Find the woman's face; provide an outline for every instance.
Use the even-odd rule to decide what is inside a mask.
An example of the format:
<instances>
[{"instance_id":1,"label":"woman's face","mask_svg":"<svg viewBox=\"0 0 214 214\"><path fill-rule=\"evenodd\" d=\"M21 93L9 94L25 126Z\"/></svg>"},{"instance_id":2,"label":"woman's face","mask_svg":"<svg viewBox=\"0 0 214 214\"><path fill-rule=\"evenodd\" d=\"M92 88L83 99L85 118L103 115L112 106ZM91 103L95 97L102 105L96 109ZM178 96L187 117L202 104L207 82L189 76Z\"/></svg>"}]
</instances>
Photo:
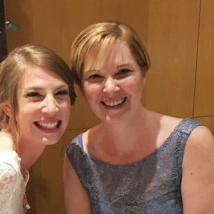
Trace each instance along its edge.
<instances>
[{"instance_id":1,"label":"woman's face","mask_svg":"<svg viewBox=\"0 0 214 214\"><path fill-rule=\"evenodd\" d=\"M17 96L18 102L17 119L17 123L20 134L20 140L31 143L35 142L36 143L40 142L46 144L44 145L54 144L58 141L63 134L68 124L70 115L70 104L69 89L67 84L56 74L52 71L47 69L34 66L27 66L26 71L20 81L18 87Z\"/></svg>"},{"instance_id":2,"label":"woman's face","mask_svg":"<svg viewBox=\"0 0 214 214\"><path fill-rule=\"evenodd\" d=\"M142 91L144 83L144 78L142 72L131 53L128 46L125 42L116 42L111 49L109 55L100 67L95 61L96 60L93 56L93 52L87 57L85 63L85 67L83 77L83 88L84 94L88 102L96 116L102 120L115 119L130 115L136 115L141 107L142 107L141 102Z\"/></svg>"}]
</instances>

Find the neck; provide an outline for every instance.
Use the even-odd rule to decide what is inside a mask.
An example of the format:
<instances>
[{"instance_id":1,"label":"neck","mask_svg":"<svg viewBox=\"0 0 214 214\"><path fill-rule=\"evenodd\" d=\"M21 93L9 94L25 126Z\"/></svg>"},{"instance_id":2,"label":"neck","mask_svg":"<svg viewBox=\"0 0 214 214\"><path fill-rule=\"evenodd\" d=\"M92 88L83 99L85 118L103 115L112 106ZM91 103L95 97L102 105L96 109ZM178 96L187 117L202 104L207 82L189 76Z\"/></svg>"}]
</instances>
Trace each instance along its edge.
<instances>
[{"instance_id":1,"label":"neck","mask_svg":"<svg viewBox=\"0 0 214 214\"><path fill-rule=\"evenodd\" d=\"M140 112L137 113L135 117L129 118L125 121L124 120L119 122L112 122L103 123L100 127L100 134L102 135L101 139L105 139L104 144L109 147L114 148L115 152L117 153L119 152L124 153L129 152L136 148L137 144L139 144L139 135L142 136L147 132L147 117L149 113L146 109L142 108Z\"/></svg>"},{"instance_id":2,"label":"neck","mask_svg":"<svg viewBox=\"0 0 214 214\"><path fill-rule=\"evenodd\" d=\"M160 121L161 115L148 111L144 108L140 111L137 112L139 113L132 118L127 120L123 120L115 122L109 123L103 123L87 132L86 136L87 148L89 153L90 153L99 159L113 164L123 164L132 163L137 160L141 159L153 151L156 147L156 139L158 135L158 130L160 129L160 125L158 121Z\"/></svg>"},{"instance_id":3,"label":"neck","mask_svg":"<svg viewBox=\"0 0 214 214\"><path fill-rule=\"evenodd\" d=\"M111 118L105 122L102 123L103 130L106 130L107 132L119 134L119 135L123 136L127 134L130 134L130 131L126 132L124 131L129 130L131 130L135 132L135 130L138 131L140 125L142 127L143 123L144 125L147 119L147 115L149 111L148 111L144 108L142 108L135 113L130 115L124 116L119 119L114 120L114 117L111 121ZM141 129L142 131L142 128Z\"/></svg>"}]
</instances>

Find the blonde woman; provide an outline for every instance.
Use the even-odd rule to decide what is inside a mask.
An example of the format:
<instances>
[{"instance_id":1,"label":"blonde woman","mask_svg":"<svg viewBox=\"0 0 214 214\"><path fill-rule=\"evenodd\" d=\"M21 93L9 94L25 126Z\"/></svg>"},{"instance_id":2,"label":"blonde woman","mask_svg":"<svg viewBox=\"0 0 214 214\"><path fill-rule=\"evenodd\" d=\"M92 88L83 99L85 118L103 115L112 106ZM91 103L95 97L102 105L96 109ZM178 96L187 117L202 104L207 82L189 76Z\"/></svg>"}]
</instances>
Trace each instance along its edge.
<instances>
[{"instance_id":1,"label":"blonde woman","mask_svg":"<svg viewBox=\"0 0 214 214\"><path fill-rule=\"evenodd\" d=\"M198 122L191 119L184 119L172 117L153 112L144 107L141 102L141 97L150 63L148 55L135 32L127 25L115 22L105 22L92 25L83 30L76 38L72 44L71 59L72 70L76 77L76 81L95 115L100 119L100 123L76 137L68 147L65 159L64 174L65 180L65 196L67 213L73 214L79 213L84 214L94 213L99 214L199 214L203 213L210 214L214 213L214 139L209 130Z\"/></svg>"}]
</instances>

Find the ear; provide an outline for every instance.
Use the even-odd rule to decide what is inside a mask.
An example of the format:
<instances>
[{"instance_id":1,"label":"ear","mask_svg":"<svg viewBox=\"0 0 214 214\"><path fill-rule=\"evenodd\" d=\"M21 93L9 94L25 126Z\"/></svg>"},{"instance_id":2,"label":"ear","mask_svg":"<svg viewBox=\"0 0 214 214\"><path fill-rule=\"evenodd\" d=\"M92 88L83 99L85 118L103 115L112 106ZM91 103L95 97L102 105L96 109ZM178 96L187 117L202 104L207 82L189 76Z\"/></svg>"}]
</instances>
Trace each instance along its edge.
<instances>
[{"instance_id":1,"label":"ear","mask_svg":"<svg viewBox=\"0 0 214 214\"><path fill-rule=\"evenodd\" d=\"M7 103L8 104L2 104L1 107L4 113L10 118L12 115L11 105Z\"/></svg>"}]
</instances>

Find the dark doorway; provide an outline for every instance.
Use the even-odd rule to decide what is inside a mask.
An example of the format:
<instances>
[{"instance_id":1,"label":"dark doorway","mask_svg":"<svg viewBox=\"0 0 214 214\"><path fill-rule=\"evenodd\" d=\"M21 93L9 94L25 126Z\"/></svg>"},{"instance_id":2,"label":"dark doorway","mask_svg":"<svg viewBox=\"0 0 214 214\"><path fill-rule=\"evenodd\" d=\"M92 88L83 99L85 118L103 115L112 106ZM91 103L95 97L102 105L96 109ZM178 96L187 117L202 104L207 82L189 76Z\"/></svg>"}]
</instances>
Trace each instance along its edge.
<instances>
[{"instance_id":1,"label":"dark doorway","mask_svg":"<svg viewBox=\"0 0 214 214\"><path fill-rule=\"evenodd\" d=\"M5 58L7 54L6 41L5 25L5 20L4 5L4 0L0 0L0 62Z\"/></svg>"}]
</instances>

